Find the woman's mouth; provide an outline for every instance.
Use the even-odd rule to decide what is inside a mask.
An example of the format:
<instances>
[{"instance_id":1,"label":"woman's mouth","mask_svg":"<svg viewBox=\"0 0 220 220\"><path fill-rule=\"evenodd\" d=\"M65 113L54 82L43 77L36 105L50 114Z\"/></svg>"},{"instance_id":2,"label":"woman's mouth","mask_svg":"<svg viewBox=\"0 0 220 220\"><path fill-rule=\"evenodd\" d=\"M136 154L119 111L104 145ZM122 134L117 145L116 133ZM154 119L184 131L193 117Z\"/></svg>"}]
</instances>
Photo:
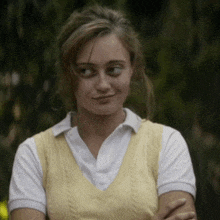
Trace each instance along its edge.
<instances>
[{"instance_id":1,"label":"woman's mouth","mask_svg":"<svg viewBox=\"0 0 220 220\"><path fill-rule=\"evenodd\" d=\"M93 99L98 100L103 100L113 97L115 95L107 95L103 96L98 96L93 98Z\"/></svg>"},{"instance_id":2,"label":"woman's mouth","mask_svg":"<svg viewBox=\"0 0 220 220\"><path fill-rule=\"evenodd\" d=\"M115 95L107 95L103 96L98 96L93 99L95 100L100 104L106 104L110 102L111 102L111 98Z\"/></svg>"}]
</instances>

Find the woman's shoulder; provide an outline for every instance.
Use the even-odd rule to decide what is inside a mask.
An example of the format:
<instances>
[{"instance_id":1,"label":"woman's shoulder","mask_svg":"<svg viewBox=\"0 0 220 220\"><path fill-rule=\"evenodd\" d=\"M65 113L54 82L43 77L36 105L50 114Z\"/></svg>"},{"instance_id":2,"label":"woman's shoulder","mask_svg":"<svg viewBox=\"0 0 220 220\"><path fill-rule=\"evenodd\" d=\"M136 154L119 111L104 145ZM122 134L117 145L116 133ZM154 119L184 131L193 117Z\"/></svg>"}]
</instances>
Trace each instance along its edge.
<instances>
[{"instance_id":1,"label":"woman's shoulder","mask_svg":"<svg viewBox=\"0 0 220 220\"><path fill-rule=\"evenodd\" d=\"M154 129L154 131L158 129L162 130L162 134L165 139L168 138L175 138L179 139L180 138L182 139L183 137L181 133L181 132L174 128L170 126L156 122L151 121L146 119L142 119L142 126L147 127L151 127L149 128Z\"/></svg>"},{"instance_id":2,"label":"woman's shoulder","mask_svg":"<svg viewBox=\"0 0 220 220\"><path fill-rule=\"evenodd\" d=\"M142 119L141 128L142 131L148 130L149 132L147 133L153 137L160 139L162 144L162 150L169 148L173 148L173 147L177 146L181 148L186 148L187 146L187 144L184 138L181 133L181 132L174 128L160 123L149 121L151 120ZM161 139L162 136L162 141Z\"/></svg>"},{"instance_id":3,"label":"woman's shoulder","mask_svg":"<svg viewBox=\"0 0 220 220\"><path fill-rule=\"evenodd\" d=\"M35 154L36 148L35 139L34 141L34 136L28 138L19 145L16 153L16 156L23 155L23 156L26 155Z\"/></svg>"},{"instance_id":4,"label":"woman's shoulder","mask_svg":"<svg viewBox=\"0 0 220 220\"><path fill-rule=\"evenodd\" d=\"M149 135L157 136L160 135L160 137L163 133L164 127L164 125L159 123L153 122L147 119L142 119L141 121L140 130L145 131L149 133Z\"/></svg>"},{"instance_id":5,"label":"woman's shoulder","mask_svg":"<svg viewBox=\"0 0 220 220\"><path fill-rule=\"evenodd\" d=\"M148 119L141 119L141 123L144 125L148 126L151 125L149 126L159 127L163 128L163 130L169 133L172 133L179 132L178 130L174 128L164 124L158 122L152 121Z\"/></svg>"},{"instance_id":6,"label":"woman's shoulder","mask_svg":"<svg viewBox=\"0 0 220 220\"><path fill-rule=\"evenodd\" d=\"M167 145L169 143L174 143L171 145L175 145L173 144L175 143L180 146L185 147L187 146L185 139L179 130L176 129L172 127L165 125L163 125L163 137L162 141L164 145Z\"/></svg>"}]
</instances>

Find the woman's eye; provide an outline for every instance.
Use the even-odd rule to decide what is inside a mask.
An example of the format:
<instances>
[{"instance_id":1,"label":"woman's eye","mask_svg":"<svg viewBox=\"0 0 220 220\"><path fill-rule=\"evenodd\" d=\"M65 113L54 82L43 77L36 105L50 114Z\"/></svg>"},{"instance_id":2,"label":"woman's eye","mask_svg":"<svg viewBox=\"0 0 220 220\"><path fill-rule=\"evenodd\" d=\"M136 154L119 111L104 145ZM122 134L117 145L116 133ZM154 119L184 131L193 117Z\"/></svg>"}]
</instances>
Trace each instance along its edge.
<instances>
[{"instance_id":1,"label":"woman's eye","mask_svg":"<svg viewBox=\"0 0 220 220\"><path fill-rule=\"evenodd\" d=\"M92 76L93 72L91 69L81 68L83 69L79 69L79 74L84 77L87 77Z\"/></svg>"},{"instance_id":2,"label":"woman's eye","mask_svg":"<svg viewBox=\"0 0 220 220\"><path fill-rule=\"evenodd\" d=\"M122 71L122 67L113 67L108 69L108 74L115 76L116 76L120 75Z\"/></svg>"}]
</instances>

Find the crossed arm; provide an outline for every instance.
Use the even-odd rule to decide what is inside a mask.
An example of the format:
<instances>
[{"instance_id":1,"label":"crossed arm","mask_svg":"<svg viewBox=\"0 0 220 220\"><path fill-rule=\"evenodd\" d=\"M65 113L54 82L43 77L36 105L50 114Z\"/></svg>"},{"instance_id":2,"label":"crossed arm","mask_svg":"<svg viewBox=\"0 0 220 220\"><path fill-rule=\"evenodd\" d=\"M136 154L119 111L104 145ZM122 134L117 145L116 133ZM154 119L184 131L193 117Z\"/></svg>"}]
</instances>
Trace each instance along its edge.
<instances>
[{"instance_id":1,"label":"crossed arm","mask_svg":"<svg viewBox=\"0 0 220 220\"><path fill-rule=\"evenodd\" d=\"M154 220L196 220L196 213L193 198L190 194L185 192L179 191L173 191L161 195L159 198L159 208L158 213L151 219ZM46 220L45 214L41 212L34 209L26 208L22 208L24 209L17 209L12 211L10 220Z\"/></svg>"},{"instance_id":2,"label":"crossed arm","mask_svg":"<svg viewBox=\"0 0 220 220\"><path fill-rule=\"evenodd\" d=\"M173 191L163 194L159 197L159 209L157 213L153 218L152 220L195 220L197 219L196 214L196 212L194 204L194 200L192 196L189 193L181 191Z\"/></svg>"}]
</instances>

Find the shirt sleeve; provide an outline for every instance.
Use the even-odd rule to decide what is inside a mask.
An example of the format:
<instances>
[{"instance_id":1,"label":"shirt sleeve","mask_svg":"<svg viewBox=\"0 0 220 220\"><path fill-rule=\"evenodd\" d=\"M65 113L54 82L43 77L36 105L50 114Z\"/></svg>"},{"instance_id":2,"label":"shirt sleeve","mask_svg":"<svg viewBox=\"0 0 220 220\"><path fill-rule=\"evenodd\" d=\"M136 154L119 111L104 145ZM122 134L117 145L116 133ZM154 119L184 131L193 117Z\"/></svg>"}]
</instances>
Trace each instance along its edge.
<instances>
[{"instance_id":1,"label":"shirt sleeve","mask_svg":"<svg viewBox=\"0 0 220 220\"><path fill-rule=\"evenodd\" d=\"M158 180L158 195L168 192L173 191L184 191L190 193L195 199L196 192L195 177L191 160L187 144L181 134L176 130L170 127L164 126L162 142L162 149L160 155L159 163Z\"/></svg>"},{"instance_id":2,"label":"shirt sleeve","mask_svg":"<svg viewBox=\"0 0 220 220\"><path fill-rule=\"evenodd\" d=\"M8 208L10 213L13 209L24 208L30 208L38 210L46 214L46 198L45 191L43 187L43 180L42 182L43 175L42 168L38 156L35 142L34 138L30 138L23 142L19 147L16 153L14 161L12 173L9 190L9 197Z\"/></svg>"}]
</instances>

